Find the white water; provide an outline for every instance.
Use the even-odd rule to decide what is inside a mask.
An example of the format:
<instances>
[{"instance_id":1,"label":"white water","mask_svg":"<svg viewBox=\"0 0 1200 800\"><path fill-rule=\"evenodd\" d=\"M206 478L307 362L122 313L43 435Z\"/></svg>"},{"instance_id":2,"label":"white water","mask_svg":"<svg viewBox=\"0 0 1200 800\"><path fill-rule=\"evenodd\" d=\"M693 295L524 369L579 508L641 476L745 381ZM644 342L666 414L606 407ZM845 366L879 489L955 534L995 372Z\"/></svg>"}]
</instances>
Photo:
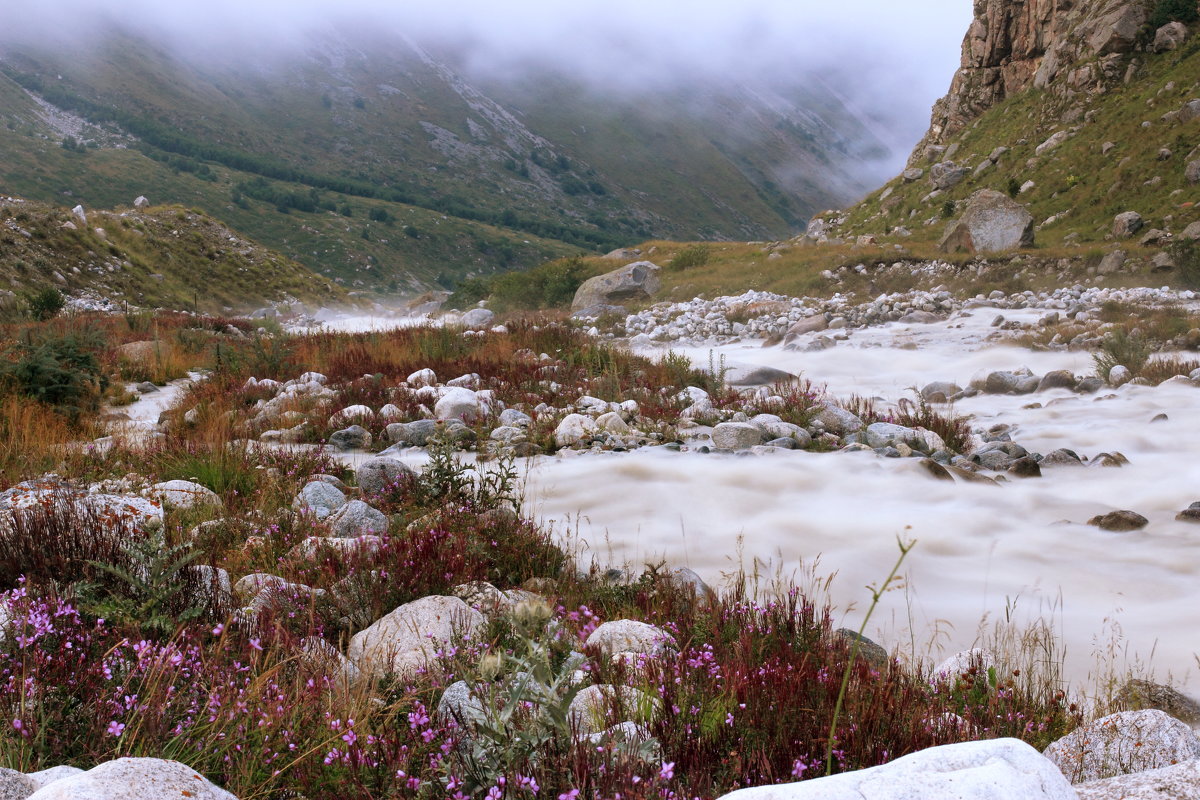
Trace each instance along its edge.
<instances>
[{"instance_id":1,"label":"white water","mask_svg":"<svg viewBox=\"0 0 1200 800\"><path fill-rule=\"evenodd\" d=\"M1044 619L1062 639L1068 677L1079 687L1093 686L1100 671L1136 668L1186 684L1200 646L1193 634L1200 611L1200 526L1174 521L1175 514L1200 497L1196 454L1200 452L1200 388L1168 384L1154 389L1131 386L1084 397L1062 390L1018 397L982 396L961 402L956 412L973 415L973 428L1008 423L1015 441L1038 453L1065 446L1088 457L1117 450L1132 461L1125 468L1046 468L1044 477L995 485L935 482L910 460L879 458L870 453L828 454L785 452L765 457L665 452L659 449L630 453L532 459L526 487L528 509L587 558L636 568L660 560L691 567L715 586L740 569L815 583L809 575L836 575L829 592L839 623L858 628L873 586L885 578L898 555L897 536L918 541L904 565L905 589L886 593L867 630L870 636L903 653L932 659L975 644L982 625L1009 617L1019 627ZM745 344L708 348L675 347L701 366L771 366L803 375L839 398L854 394L894 402L933 379L967 384L976 373L1027 366L1038 375L1057 368L1090 374L1093 364L1088 353L1038 353L989 343L992 317L1034 321L1044 310L1003 311L982 308L934 325L890 325L855 331L835 348L808 354ZM1092 516L1121 508L1133 509L1151 520L1144 531L1112 534L1083 524ZM380 330L424 322L424 318L344 317L325 326L340 331ZM1168 421L1150 423L1161 412Z\"/></svg>"},{"instance_id":2,"label":"white water","mask_svg":"<svg viewBox=\"0 0 1200 800\"><path fill-rule=\"evenodd\" d=\"M1043 479L1015 480L1001 486L933 481L909 460L881 459L870 453L820 454L789 452L763 457L652 451L538 460L527 489L531 510L562 532L573 531L605 563L642 564L660 559L688 566L712 582L741 566L799 576L819 558L818 574L838 573L830 597L855 629L870 596L865 586L883 581L896 558L898 534L919 541L905 563L908 590L887 593L868 630L886 645L926 656L924 644L934 640L931 657L972 645L982 619L999 620L1015 602L1017 623L1047 617L1065 643L1068 676L1086 685L1100 653L1117 671L1139 659L1162 677L1185 681L1200 645L1194 634L1200 606L1200 526L1175 521L1174 515L1200 497L1196 456L1200 451L1200 389L1169 384L1158 388L1134 387L1082 397L1063 390L1022 397L982 396L959 403L958 412L974 415L973 427L1014 424L1013 439L1039 453L1066 446L1086 456L1118 450L1132 461L1125 468L1047 468ZM1055 369L1091 372L1089 354L1033 352L983 343L994 311L981 308L971 317L923 327L894 325L857 332L836 348L811 354L734 344L714 352L716 358L801 372L840 397L855 393L893 401L931 380L954 380L964 387L975 372L1029 366L1037 375ZM1149 517L1150 526L1137 533L1109 533L1083 524L1095 515L1126 507ZM708 365L709 349L687 351L699 364ZM1167 422L1150 423L1159 412L1169 414Z\"/></svg>"}]
</instances>

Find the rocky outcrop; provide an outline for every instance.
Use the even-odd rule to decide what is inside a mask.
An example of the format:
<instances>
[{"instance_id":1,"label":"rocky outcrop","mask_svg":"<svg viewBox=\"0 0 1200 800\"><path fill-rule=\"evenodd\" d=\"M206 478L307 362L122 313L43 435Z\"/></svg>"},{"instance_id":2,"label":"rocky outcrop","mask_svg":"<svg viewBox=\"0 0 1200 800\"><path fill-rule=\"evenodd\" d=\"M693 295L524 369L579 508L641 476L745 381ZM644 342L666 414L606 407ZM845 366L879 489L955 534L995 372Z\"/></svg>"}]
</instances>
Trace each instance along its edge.
<instances>
[{"instance_id":1,"label":"rocky outcrop","mask_svg":"<svg viewBox=\"0 0 1200 800\"><path fill-rule=\"evenodd\" d=\"M659 271L660 267L648 261L639 261L616 270L587 280L578 289L572 304L572 310L578 310L601 305L618 305L635 300L648 300L660 287Z\"/></svg>"},{"instance_id":2,"label":"rocky outcrop","mask_svg":"<svg viewBox=\"0 0 1200 800\"><path fill-rule=\"evenodd\" d=\"M963 43L961 65L946 96L935 103L928 133L912 154L910 167L926 161L931 146L941 146L990 108L1006 98L1029 87L1045 88L1058 93L1099 91L1124 77L1129 53L1134 49L1153 2L1148 0L974 0L974 19Z\"/></svg>"},{"instance_id":3,"label":"rocky outcrop","mask_svg":"<svg viewBox=\"0 0 1200 800\"><path fill-rule=\"evenodd\" d=\"M943 252L994 252L1032 246L1034 239L1033 217L1025 207L999 192L985 189L977 192L971 198L966 211L960 220L954 224L943 238L939 246Z\"/></svg>"}]
</instances>

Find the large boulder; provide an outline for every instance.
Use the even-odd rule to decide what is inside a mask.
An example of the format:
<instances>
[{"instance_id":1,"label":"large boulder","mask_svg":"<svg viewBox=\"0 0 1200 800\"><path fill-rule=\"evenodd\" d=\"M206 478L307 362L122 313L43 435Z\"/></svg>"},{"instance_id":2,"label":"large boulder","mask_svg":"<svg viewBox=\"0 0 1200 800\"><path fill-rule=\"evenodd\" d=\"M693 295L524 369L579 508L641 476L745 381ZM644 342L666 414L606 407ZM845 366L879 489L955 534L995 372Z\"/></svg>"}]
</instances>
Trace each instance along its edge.
<instances>
[{"instance_id":1,"label":"large boulder","mask_svg":"<svg viewBox=\"0 0 1200 800\"><path fill-rule=\"evenodd\" d=\"M457 636L475 634L485 623L485 617L457 597L429 596L401 606L352 637L346 654L365 674L380 677L390 674L407 677L428 666L443 644L455 640Z\"/></svg>"},{"instance_id":2,"label":"large boulder","mask_svg":"<svg viewBox=\"0 0 1200 800\"><path fill-rule=\"evenodd\" d=\"M235 796L217 787L194 770L179 762L155 758L119 758L82 773L54 781L30 795L28 800L148 800L152 798L189 798L193 800L238 800Z\"/></svg>"},{"instance_id":3,"label":"large boulder","mask_svg":"<svg viewBox=\"0 0 1200 800\"><path fill-rule=\"evenodd\" d=\"M463 387L446 387L434 408L435 417L440 420L456 419L465 421L480 415L481 409L478 395L473 390Z\"/></svg>"},{"instance_id":4,"label":"large boulder","mask_svg":"<svg viewBox=\"0 0 1200 800\"><path fill-rule=\"evenodd\" d=\"M324 519L345 505L347 501L346 496L337 488L331 484L320 480L314 480L307 483L301 490L295 498L292 505L293 509L302 513L311 513L319 519Z\"/></svg>"},{"instance_id":5,"label":"large boulder","mask_svg":"<svg viewBox=\"0 0 1200 800\"><path fill-rule=\"evenodd\" d=\"M1117 238L1130 238L1144 227L1144 221L1142 217L1138 212L1132 211L1128 211L1119 214L1114 217L1112 228L1112 235Z\"/></svg>"},{"instance_id":6,"label":"large boulder","mask_svg":"<svg viewBox=\"0 0 1200 800\"><path fill-rule=\"evenodd\" d=\"M1153 45L1153 50L1159 53L1177 49L1188 38L1188 27L1182 22L1174 21L1160 27L1155 33Z\"/></svg>"},{"instance_id":7,"label":"large boulder","mask_svg":"<svg viewBox=\"0 0 1200 800\"><path fill-rule=\"evenodd\" d=\"M557 426L554 434L556 445L560 448L566 448L591 439L599 430L597 423L590 417L580 414L568 414Z\"/></svg>"},{"instance_id":8,"label":"large boulder","mask_svg":"<svg viewBox=\"0 0 1200 800\"><path fill-rule=\"evenodd\" d=\"M351 500L331 514L328 521L333 536L344 539L357 538L365 535L386 533L388 528L388 519L386 515L361 500Z\"/></svg>"},{"instance_id":9,"label":"large boulder","mask_svg":"<svg viewBox=\"0 0 1200 800\"><path fill-rule=\"evenodd\" d=\"M1080 784L1075 787L1080 800L1200 800L1200 761L1193 760L1172 766Z\"/></svg>"},{"instance_id":10,"label":"large boulder","mask_svg":"<svg viewBox=\"0 0 1200 800\"><path fill-rule=\"evenodd\" d=\"M1059 771L1033 748L1017 739L1003 738L934 747L913 753L881 766L801 782L741 789L723 796L720 800L861 800L868 798L895 800L966 800L971 797L992 800L1076 800L1075 791Z\"/></svg>"},{"instance_id":11,"label":"large boulder","mask_svg":"<svg viewBox=\"0 0 1200 800\"><path fill-rule=\"evenodd\" d=\"M1074 784L1166 767L1182 762L1200 758L1200 741L1188 725L1159 710L1141 710L1115 713L1087 724L1049 745L1044 753Z\"/></svg>"},{"instance_id":12,"label":"large boulder","mask_svg":"<svg viewBox=\"0 0 1200 800\"><path fill-rule=\"evenodd\" d=\"M668 632L655 626L635 620L624 619L606 622L597 627L587 638L585 644L608 654L624 652L659 654L665 649L673 649L676 644L674 637Z\"/></svg>"},{"instance_id":13,"label":"large boulder","mask_svg":"<svg viewBox=\"0 0 1200 800\"><path fill-rule=\"evenodd\" d=\"M486 328L491 325L495 318L494 312L483 308L476 308L464 313L460 320L461 324L466 328L476 330Z\"/></svg>"},{"instance_id":14,"label":"large boulder","mask_svg":"<svg viewBox=\"0 0 1200 800\"><path fill-rule=\"evenodd\" d=\"M649 299L660 287L659 266L649 261L638 261L616 270L587 280L578 289L572 303L572 310L577 310L597 305L617 305L634 300Z\"/></svg>"},{"instance_id":15,"label":"large boulder","mask_svg":"<svg viewBox=\"0 0 1200 800\"><path fill-rule=\"evenodd\" d=\"M1195 184L1200 183L1200 159L1189 162L1186 166L1185 171L1185 177L1189 184Z\"/></svg>"},{"instance_id":16,"label":"large boulder","mask_svg":"<svg viewBox=\"0 0 1200 800\"><path fill-rule=\"evenodd\" d=\"M963 216L949 228L938 247L944 252L994 252L1032 246L1034 241L1033 218L1026 208L1002 193L984 188L972 195Z\"/></svg>"},{"instance_id":17,"label":"large boulder","mask_svg":"<svg viewBox=\"0 0 1200 800\"><path fill-rule=\"evenodd\" d=\"M193 482L184 480L172 480L156 484L150 489L149 495L159 501L166 509L187 510L203 507L209 507L219 509L223 507L222 499L209 488Z\"/></svg>"},{"instance_id":18,"label":"large boulder","mask_svg":"<svg viewBox=\"0 0 1200 800\"><path fill-rule=\"evenodd\" d=\"M365 461L359 465L356 471L357 482L364 495L370 496L378 494L396 483L402 476L414 474L410 467L395 459L389 458L373 458Z\"/></svg>"},{"instance_id":19,"label":"large boulder","mask_svg":"<svg viewBox=\"0 0 1200 800\"><path fill-rule=\"evenodd\" d=\"M713 445L718 449L731 451L742 450L761 444L763 440L763 432L751 423L725 422L717 424L711 434Z\"/></svg>"},{"instance_id":20,"label":"large boulder","mask_svg":"<svg viewBox=\"0 0 1200 800\"><path fill-rule=\"evenodd\" d=\"M930 170L930 180L937 189L944 190L952 188L962 181L971 172L965 167L960 166L951 161L945 161L932 166Z\"/></svg>"}]
</instances>

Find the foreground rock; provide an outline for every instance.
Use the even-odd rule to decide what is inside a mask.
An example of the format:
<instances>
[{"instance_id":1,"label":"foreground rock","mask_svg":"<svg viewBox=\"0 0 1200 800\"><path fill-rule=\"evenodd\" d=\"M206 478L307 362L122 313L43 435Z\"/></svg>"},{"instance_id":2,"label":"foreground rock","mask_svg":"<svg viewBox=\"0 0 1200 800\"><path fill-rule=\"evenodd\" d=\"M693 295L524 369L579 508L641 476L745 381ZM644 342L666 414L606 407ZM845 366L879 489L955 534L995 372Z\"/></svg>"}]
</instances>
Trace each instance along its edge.
<instances>
[{"instance_id":1,"label":"foreground rock","mask_svg":"<svg viewBox=\"0 0 1200 800\"><path fill-rule=\"evenodd\" d=\"M30 795L28 800L144 800L174 798L189 798L193 800L238 800L235 796L219 788L187 766L178 762L154 758L119 758L79 774L54 781Z\"/></svg>"},{"instance_id":2,"label":"foreground rock","mask_svg":"<svg viewBox=\"0 0 1200 800\"><path fill-rule=\"evenodd\" d=\"M473 633L485 624L484 616L457 597L431 596L402 605L364 630L354 635L349 644L347 655L366 675L378 677L394 674L400 677L410 677L429 665L439 647L461 635Z\"/></svg>"},{"instance_id":3,"label":"foreground rock","mask_svg":"<svg viewBox=\"0 0 1200 800\"><path fill-rule=\"evenodd\" d=\"M953 225L942 239L939 248L942 252L996 252L1032 246L1034 241L1033 217L1023 206L1000 192L986 189L977 192L970 198L967 209L960 220Z\"/></svg>"},{"instance_id":4,"label":"foreground rock","mask_svg":"<svg viewBox=\"0 0 1200 800\"><path fill-rule=\"evenodd\" d=\"M647 261L639 261L603 275L594 277L584 282L577 291L572 304L573 311L599 305L619 305L630 301L649 299L660 287L659 266Z\"/></svg>"},{"instance_id":5,"label":"foreground rock","mask_svg":"<svg viewBox=\"0 0 1200 800\"><path fill-rule=\"evenodd\" d=\"M1084 783L1075 787L1080 800L1200 800L1200 761L1189 761L1174 766L1140 772L1135 774Z\"/></svg>"},{"instance_id":6,"label":"foreground rock","mask_svg":"<svg viewBox=\"0 0 1200 800\"><path fill-rule=\"evenodd\" d=\"M992 800L1075 800L1077 795L1060 771L1033 748L1019 740L1006 738L956 744L926 749L878 767L795 783L749 788L727 794L720 800L862 800L866 798L896 800L966 800L971 797Z\"/></svg>"},{"instance_id":7,"label":"foreground rock","mask_svg":"<svg viewBox=\"0 0 1200 800\"><path fill-rule=\"evenodd\" d=\"M1046 749L1045 754L1074 784L1172 766L1179 763L1200 758L1200 741L1189 726L1159 710L1143 710L1116 713L1099 719L1054 742Z\"/></svg>"}]
</instances>

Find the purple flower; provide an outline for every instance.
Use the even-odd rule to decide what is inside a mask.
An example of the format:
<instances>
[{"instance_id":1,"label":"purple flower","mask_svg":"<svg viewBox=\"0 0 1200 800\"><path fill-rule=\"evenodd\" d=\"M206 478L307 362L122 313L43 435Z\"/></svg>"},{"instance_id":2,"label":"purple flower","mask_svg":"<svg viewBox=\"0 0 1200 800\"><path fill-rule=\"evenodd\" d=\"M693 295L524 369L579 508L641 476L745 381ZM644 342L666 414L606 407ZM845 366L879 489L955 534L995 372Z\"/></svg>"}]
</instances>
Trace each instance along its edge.
<instances>
[{"instance_id":1,"label":"purple flower","mask_svg":"<svg viewBox=\"0 0 1200 800\"><path fill-rule=\"evenodd\" d=\"M110 735L116 737L120 737L125 729L126 725L118 722L114 720L115 721L110 721L106 732Z\"/></svg>"},{"instance_id":2,"label":"purple flower","mask_svg":"<svg viewBox=\"0 0 1200 800\"><path fill-rule=\"evenodd\" d=\"M659 774L660 779L664 780L671 780L674 776L674 770L675 762L664 762L661 766Z\"/></svg>"}]
</instances>

